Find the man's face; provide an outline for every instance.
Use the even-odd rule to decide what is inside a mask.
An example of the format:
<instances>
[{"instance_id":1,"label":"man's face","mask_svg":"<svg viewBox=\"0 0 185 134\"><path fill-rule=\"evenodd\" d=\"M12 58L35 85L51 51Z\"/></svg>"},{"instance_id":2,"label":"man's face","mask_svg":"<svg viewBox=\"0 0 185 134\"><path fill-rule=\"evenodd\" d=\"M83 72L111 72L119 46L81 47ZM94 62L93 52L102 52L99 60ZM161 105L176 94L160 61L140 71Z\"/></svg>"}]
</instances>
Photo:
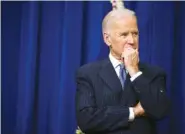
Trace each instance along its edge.
<instances>
[{"instance_id":1,"label":"man's face","mask_svg":"<svg viewBox=\"0 0 185 134\"><path fill-rule=\"evenodd\" d=\"M111 25L109 34L107 34L107 38L106 38L108 42L107 44L112 46L111 51L114 55L119 56L124 52L124 47L130 47L134 49L138 49L138 32L137 21L135 16L127 16L120 18L113 22Z\"/></svg>"}]
</instances>

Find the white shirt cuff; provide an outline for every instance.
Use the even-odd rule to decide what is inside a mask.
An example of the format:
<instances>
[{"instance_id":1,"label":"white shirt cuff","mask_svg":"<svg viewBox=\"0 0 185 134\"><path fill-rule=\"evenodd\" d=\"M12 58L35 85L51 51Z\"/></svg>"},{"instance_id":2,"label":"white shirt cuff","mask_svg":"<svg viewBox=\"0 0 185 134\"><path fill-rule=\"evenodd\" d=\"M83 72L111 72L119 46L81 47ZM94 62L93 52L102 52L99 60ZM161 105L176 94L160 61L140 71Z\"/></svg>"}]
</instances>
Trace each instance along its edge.
<instances>
[{"instance_id":1,"label":"white shirt cuff","mask_svg":"<svg viewBox=\"0 0 185 134\"><path fill-rule=\"evenodd\" d=\"M129 107L129 121L133 121L135 117L134 112L132 107Z\"/></svg>"},{"instance_id":2,"label":"white shirt cuff","mask_svg":"<svg viewBox=\"0 0 185 134\"><path fill-rule=\"evenodd\" d=\"M134 81L137 77L141 75L143 73L140 71L138 72L129 79L132 81Z\"/></svg>"}]
</instances>

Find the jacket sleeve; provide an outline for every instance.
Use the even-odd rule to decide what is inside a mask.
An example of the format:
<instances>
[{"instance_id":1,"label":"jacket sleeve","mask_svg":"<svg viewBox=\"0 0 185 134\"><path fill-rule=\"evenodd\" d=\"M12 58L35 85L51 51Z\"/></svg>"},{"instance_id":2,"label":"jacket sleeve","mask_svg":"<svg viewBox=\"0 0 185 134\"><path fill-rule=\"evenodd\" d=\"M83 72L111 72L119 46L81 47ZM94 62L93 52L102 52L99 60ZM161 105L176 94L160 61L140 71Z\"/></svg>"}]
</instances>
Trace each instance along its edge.
<instances>
[{"instance_id":1,"label":"jacket sleeve","mask_svg":"<svg viewBox=\"0 0 185 134\"><path fill-rule=\"evenodd\" d=\"M128 121L129 115L129 108L124 106L113 106L97 107L96 102L96 97L94 93L93 85L90 79L81 71L80 74L78 71L76 79L77 84L76 99L76 111L77 123L81 130L86 133L100 133L113 131L124 127L128 127L129 123Z\"/></svg>"},{"instance_id":2,"label":"jacket sleeve","mask_svg":"<svg viewBox=\"0 0 185 134\"><path fill-rule=\"evenodd\" d=\"M166 93L166 77L165 73L162 71L155 75L147 75L143 74L141 75L132 82L133 87L139 99L139 100L147 115L152 118L157 120L162 118L166 115L169 110L169 107L170 103Z\"/></svg>"}]
</instances>

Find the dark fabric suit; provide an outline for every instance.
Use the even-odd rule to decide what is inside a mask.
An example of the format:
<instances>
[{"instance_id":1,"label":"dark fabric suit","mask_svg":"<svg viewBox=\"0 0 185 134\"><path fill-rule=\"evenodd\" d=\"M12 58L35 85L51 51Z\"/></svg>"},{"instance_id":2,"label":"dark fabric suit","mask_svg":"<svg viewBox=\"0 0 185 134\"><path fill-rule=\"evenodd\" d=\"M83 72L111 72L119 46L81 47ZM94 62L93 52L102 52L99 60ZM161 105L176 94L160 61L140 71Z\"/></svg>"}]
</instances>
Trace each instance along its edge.
<instances>
[{"instance_id":1,"label":"dark fabric suit","mask_svg":"<svg viewBox=\"0 0 185 134\"><path fill-rule=\"evenodd\" d=\"M127 79L125 83L125 87L123 91L121 85L121 84L111 63L109 59L104 60L84 65L77 71L76 80L77 84L76 99L76 110L77 124L85 134L155 134L155 120L163 118L166 114L168 110L169 106L169 101L166 95L165 88L166 88L165 77L166 77L164 71L157 67L153 67L145 64L139 63L139 67L143 74L135 79L132 83L130 80L130 76L127 74ZM134 106L140 101L143 108L145 109L146 115L141 117L137 117L131 122L128 121L129 113L129 107Z\"/></svg>"}]
</instances>

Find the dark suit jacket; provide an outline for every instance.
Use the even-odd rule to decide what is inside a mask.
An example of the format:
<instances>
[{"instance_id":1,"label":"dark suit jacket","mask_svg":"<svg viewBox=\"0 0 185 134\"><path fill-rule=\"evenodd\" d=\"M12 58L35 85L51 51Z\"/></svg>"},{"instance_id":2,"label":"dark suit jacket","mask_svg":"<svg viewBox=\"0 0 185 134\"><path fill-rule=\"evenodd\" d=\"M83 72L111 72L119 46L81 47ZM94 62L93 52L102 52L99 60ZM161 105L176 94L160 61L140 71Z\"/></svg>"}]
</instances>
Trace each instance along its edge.
<instances>
[{"instance_id":1,"label":"dark suit jacket","mask_svg":"<svg viewBox=\"0 0 185 134\"><path fill-rule=\"evenodd\" d=\"M130 76L127 74L127 79L125 83L125 87L123 91L121 85L121 84L111 63L109 59L104 60L88 64L83 66L77 71L76 80L77 84L76 99L76 110L77 124L85 134L156 134L156 129L155 120L163 118L168 110L169 106L169 101L166 95L166 77L164 71L157 67L150 66L145 64L139 63L139 67L143 74L135 79L132 83L130 80ZM137 117L131 122L128 121L129 115L129 108L134 106L140 101L147 115L141 117Z\"/></svg>"}]
</instances>

